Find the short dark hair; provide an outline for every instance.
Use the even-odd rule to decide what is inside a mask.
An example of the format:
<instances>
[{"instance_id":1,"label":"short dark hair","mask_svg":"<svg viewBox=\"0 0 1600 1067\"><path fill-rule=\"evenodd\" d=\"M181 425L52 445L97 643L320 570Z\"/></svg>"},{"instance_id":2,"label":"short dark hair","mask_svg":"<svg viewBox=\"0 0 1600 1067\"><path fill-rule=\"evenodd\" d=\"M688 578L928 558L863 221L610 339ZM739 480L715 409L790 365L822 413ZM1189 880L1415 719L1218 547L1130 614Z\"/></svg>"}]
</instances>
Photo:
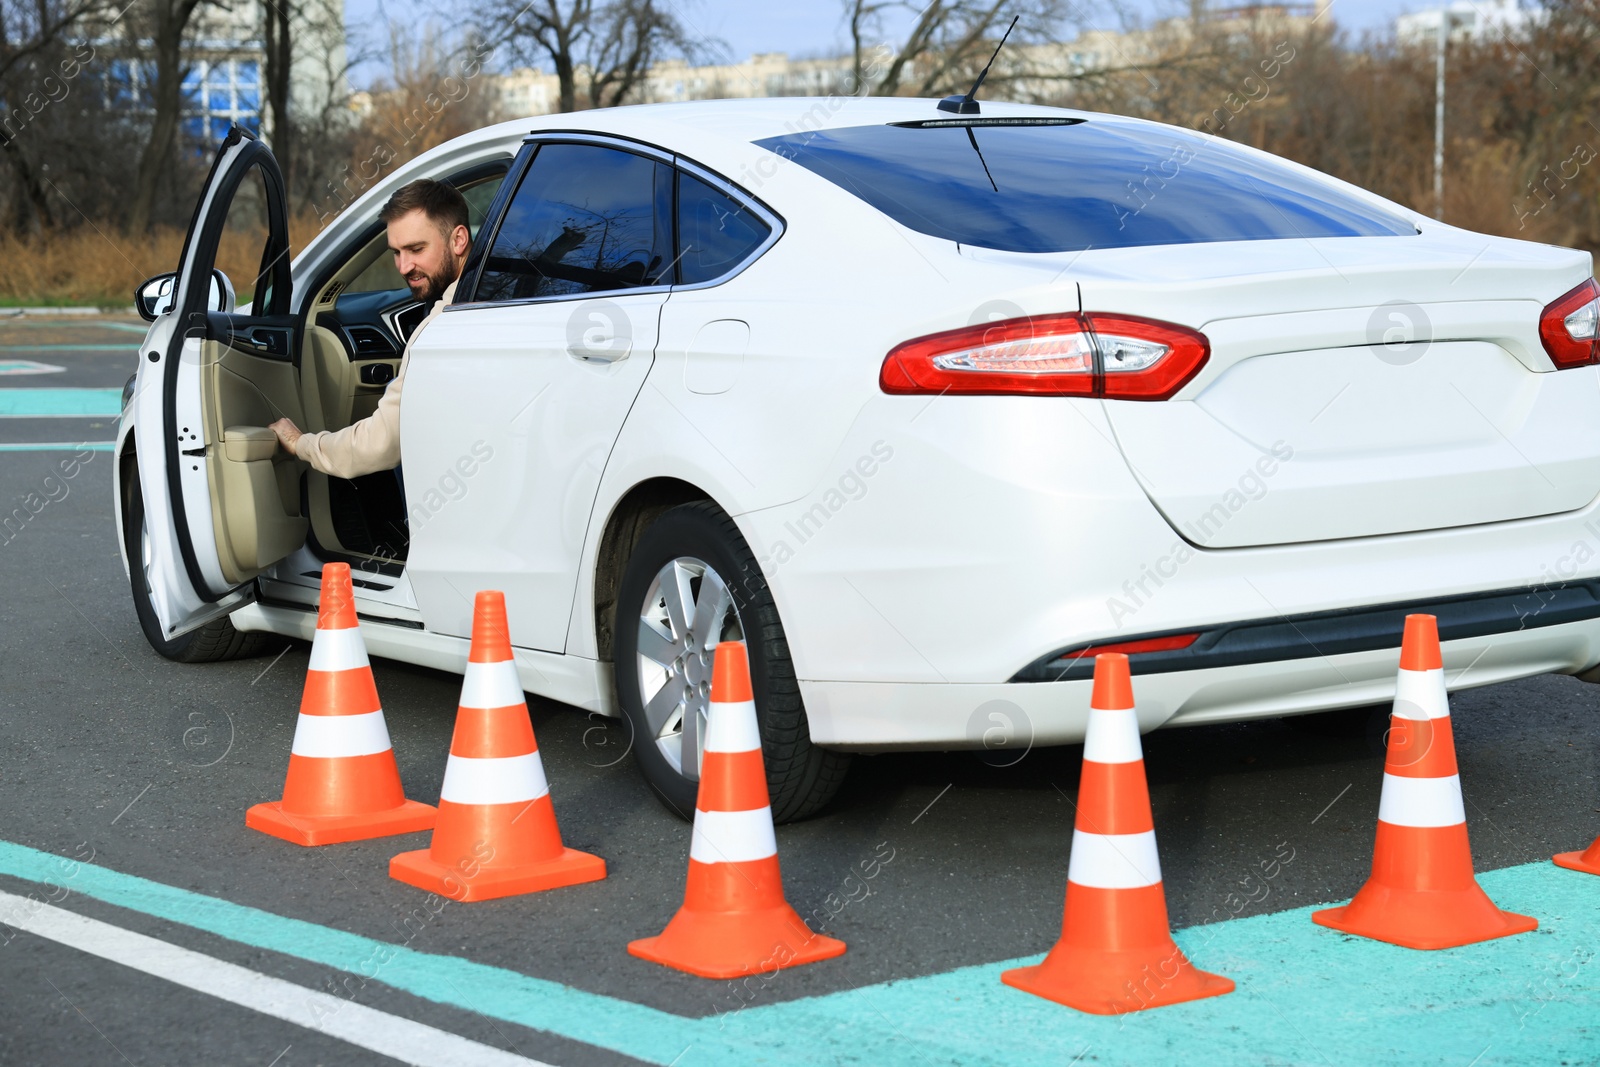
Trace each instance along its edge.
<instances>
[{"instance_id":1,"label":"short dark hair","mask_svg":"<svg viewBox=\"0 0 1600 1067\"><path fill-rule=\"evenodd\" d=\"M468 206L462 194L449 183L424 178L413 181L400 188L387 201L380 212L379 219L387 224L421 209L441 230L447 237L457 226L469 226Z\"/></svg>"}]
</instances>

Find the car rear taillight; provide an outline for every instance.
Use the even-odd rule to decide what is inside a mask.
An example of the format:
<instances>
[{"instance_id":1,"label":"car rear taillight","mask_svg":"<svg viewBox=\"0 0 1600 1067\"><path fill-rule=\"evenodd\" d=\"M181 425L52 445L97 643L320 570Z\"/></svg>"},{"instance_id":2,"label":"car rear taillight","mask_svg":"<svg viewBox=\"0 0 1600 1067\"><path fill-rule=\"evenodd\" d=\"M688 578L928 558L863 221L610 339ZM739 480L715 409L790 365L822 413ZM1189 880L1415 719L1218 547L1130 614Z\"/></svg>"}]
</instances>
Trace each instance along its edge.
<instances>
[{"instance_id":1,"label":"car rear taillight","mask_svg":"<svg viewBox=\"0 0 1600 1067\"><path fill-rule=\"evenodd\" d=\"M1192 379L1209 357L1209 342L1203 334L1181 326L1136 317L1095 312L1030 316L933 334L897 345L886 357L880 373L880 386L885 393L1077 396L1135 400L1166 400Z\"/></svg>"},{"instance_id":2,"label":"car rear taillight","mask_svg":"<svg viewBox=\"0 0 1600 1067\"><path fill-rule=\"evenodd\" d=\"M1541 315L1539 331L1543 346L1559 370L1600 362L1600 342L1596 339L1600 331L1600 286L1591 278L1547 306Z\"/></svg>"},{"instance_id":3,"label":"car rear taillight","mask_svg":"<svg viewBox=\"0 0 1600 1067\"><path fill-rule=\"evenodd\" d=\"M1200 636L1199 632L1189 633L1093 646L1061 655L1060 660L1076 660L1090 658L1105 653L1121 653L1129 655L1161 651L1173 651L1185 649L1193 645Z\"/></svg>"}]
</instances>

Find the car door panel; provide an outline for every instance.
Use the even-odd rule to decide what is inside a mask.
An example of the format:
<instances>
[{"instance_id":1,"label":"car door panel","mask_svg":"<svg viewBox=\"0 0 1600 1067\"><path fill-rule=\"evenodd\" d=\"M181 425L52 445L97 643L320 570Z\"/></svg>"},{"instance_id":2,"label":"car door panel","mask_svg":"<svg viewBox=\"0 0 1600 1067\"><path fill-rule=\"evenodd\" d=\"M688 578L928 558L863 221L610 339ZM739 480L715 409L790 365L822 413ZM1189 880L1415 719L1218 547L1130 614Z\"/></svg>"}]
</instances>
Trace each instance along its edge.
<instances>
[{"instance_id":1,"label":"car door panel","mask_svg":"<svg viewBox=\"0 0 1600 1067\"><path fill-rule=\"evenodd\" d=\"M530 146L494 209L500 213L463 278L471 295L439 316L419 338L411 353L402 412L402 453L412 540L407 569L428 629L461 636L470 634L473 595L484 588L505 591L512 644L553 652L564 651L581 556L600 480L618 434L650 371L667 287L660 279L671 263L671 157L603 141L559 136Z\"/></svg>"},{"instance_id":2,"label":"car door panel","mask_svg":"<svg viewBox=\"0 0 1600 1067\"><path fill-rule=\"evenodd\" d=\"M443 314L423 333L412 353L403 403L402 446L411 534L407 569L429 629L460 636L470 636L473 595L484 588L505 591L512 644L555 652L563 651L581 552L598 485L617 433L650 368L663 293L652 293L542 306L465 308ZM614 361L587 360L569 353L569 324L621 315L634 333L628 357Z\"/></svg>"},{"instance_id":3,"label":"car door panel","mask_svg":"<svg viewBox=\"0 0 1600 1067\"><path fill-rule=\"evenodd\" d=\"M294 332L293 320L214 315L208 316L208 335L228 340L205 340L202 355L203 404L202 417L207 442L221 442L221 447L207 447L205 454L219 564L225 582L240 584L293 551L305 538L307 522L300 514L298 479L302 464L277 446L276 436L266 427L284 416L303 425L298 376L291 360Z\"/></svg>"},{"instance_id":4,"label":"car door panel","mask_svg":"<svg viewBox=\"0 0 1600 1067\"><path fill-rule=\"evenodd\" d=\"M187 633L254 598L250 577L291 547L295 526L305 527L283 495L284 476L267 452L263 431L274 412L299 413L292 360L293 332L286 315L290 288L286 209L282 178L269 150L247 132L234 127L219 149L182 252L171 309L159 317L136 379L132 408L141 492L145 506L150 596L163 632L168 638ZM246 180L256 181L267 226L252 314L209 308L212 270L236 194Z\"/></svg>"}]
</instances>

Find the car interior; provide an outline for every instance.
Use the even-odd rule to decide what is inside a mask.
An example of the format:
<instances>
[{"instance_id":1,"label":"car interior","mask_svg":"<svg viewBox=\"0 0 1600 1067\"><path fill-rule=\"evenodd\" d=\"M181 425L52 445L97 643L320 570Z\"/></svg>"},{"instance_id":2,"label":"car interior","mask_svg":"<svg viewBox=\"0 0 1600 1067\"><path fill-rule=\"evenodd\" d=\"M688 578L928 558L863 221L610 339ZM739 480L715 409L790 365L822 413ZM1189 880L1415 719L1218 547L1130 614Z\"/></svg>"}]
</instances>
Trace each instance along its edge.
<instances>
[{"instance_id":1,"label":"car interior","mask_svg":"<svg viewBox=\"0 0 1600 1067\"><path fill-rule=\"evenodd\" d=\"M235 282L239 302L232 313L210 313L201 362L206 439L223 443L203 460L209 465L213 518L225 578L244 582L304 544L321 558L354 562L369 572L400 574L409 543L400 474L384 471L349 480L321 475L281 450L268 424L286 416L307 432L340 429L371 414L398 369L405 344L428 310L411 292L392 264L383 227L375 218L324 276L302 280L310 286L301 317L287 314L287 298L274 289L287 289L287 230L264 186L273 176L252 165L232 201L219 238L217 264L261 263L258 278ZM505 160L444 177L460 188L469 204L469 226L475 238L510 163ZM184 430L198 444L199 432Z\"/></svg>"}]
</instances>

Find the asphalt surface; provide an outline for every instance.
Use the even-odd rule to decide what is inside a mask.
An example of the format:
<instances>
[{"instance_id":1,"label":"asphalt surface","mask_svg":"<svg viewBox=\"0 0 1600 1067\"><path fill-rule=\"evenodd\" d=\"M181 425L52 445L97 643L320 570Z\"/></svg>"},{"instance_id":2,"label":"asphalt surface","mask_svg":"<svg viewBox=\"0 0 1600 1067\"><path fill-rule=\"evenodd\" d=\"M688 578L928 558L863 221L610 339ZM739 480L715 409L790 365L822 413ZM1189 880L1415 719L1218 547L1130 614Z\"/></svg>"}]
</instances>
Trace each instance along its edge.
<instances>
[{"instance_id":1,"label":"asphalt surface","mask_svg":"<svg viewBox=\"0 0 1600 1067\"><path fill-rule=\"evenodd\" d=\"M423 894L386 876L390 856L427 845L425 833L309 850L246 830L245 808L280 795L310 645L284 639L262 658L196 667L167 662L148 649L135 618L112 526L110 453L97 453L57 489L62 452L0 451L0 515L34 494L52 499L21 528L0 538L0 839L223 900L430 953L467 959L695 1019L737 1007L730 985L679 975L627 955L626 941L659 932L681 900L690 828L653 799L630 760L622 728L553 702L529 700L565 843L606 857L610 877L597 884L483 904L453 904L409 927ZM1002 768L965 753L858 756L845 791L825 816L778 831L786 889L802 916L853 896L826 925L850 947L840 960L784 971L754 994L773 1004L1045 952L1058 934L1081 747L1036 750ZM1349 898L1367 876L1382 762L1375 734L1321 734L1278 721L1155 732L1144 744L1171 918L1179 928ZM393 1062L312 1030L161 981L25 932L0 945L0 1064L161 1063L359 1064ZM1589 842L1600 827L1600 688L1550 675L1458 694L1451 703L1475 861L1481 871L1543 861ZM374 670L408 796L432 802L439 795L460 683L450 675L376 659ZM634 1062L616 1053L369 982L351 994L358 1003L561 1066ZM0 323L0 356L65 366L61 374L0 378L0 388L119 388L133 367L133 350L16 350L15 345L122 344L136 336L79 323L67 328ZM58 906L313 989L336 990L347 974L74 893L67 882ZM0 443L111 440L107 419L0 419ZM849 878L875 857L882 865L864 897ZM37 884L0 876L0 890L26 896Z\"/></svg>"}]
</instances>

